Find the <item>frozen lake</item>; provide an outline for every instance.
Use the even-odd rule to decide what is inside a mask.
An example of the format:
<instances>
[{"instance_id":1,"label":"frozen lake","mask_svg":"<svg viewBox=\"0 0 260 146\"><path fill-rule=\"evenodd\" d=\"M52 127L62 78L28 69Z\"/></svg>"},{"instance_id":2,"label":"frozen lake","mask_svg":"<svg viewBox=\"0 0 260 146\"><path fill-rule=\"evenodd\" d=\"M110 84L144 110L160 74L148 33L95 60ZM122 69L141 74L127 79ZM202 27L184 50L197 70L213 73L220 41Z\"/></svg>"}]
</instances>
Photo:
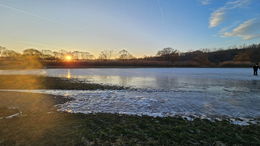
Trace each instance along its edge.
<instances>
[{"instance_id":1,"label":"frozen lake","mask_svg":"<svg viewBox=\"0 0 260 146\"><path fill-rule=\"evenodd\" d=\"M104 84L108 84L138 88L149 89L176 90L200 90L204 91L209 89L212 90L216 90L220 89L241 91L250 90L259 90L260 76L252 76L252 68L184 68L126 68L128 69L120 68L109 68L95 69L89 68L91 69L56 69L34 70L21 71L17 70L9 71L11 70L0 70L0 74L34 74L52 76L58 77L75 78L91 82Z\"/></svg>"},{"instance_id":2,"label":"frozen lake","mask_svg":"<svg viewBox=\"0 0 260 146\"><path fill-rule=\"evenodd\" d=\"M124 68L120 69L116 68L101 68L99 69L52 69L24 71L0 71L0 74L43 74L49 76L72 78L76 78L83 81L96 83L117 85L131 87L138 90L106 91L83 91L39 90L34 92L63 95L74 97L76 100L61 106L61 110L72 112L78 112L85 113L98 112L119 113L145 115L158 116L168 116L181 115L205 117L221 117L246 118L260 118L260 76L253 76L251 68L166 68Z\"/></svg>"}]
</instances>

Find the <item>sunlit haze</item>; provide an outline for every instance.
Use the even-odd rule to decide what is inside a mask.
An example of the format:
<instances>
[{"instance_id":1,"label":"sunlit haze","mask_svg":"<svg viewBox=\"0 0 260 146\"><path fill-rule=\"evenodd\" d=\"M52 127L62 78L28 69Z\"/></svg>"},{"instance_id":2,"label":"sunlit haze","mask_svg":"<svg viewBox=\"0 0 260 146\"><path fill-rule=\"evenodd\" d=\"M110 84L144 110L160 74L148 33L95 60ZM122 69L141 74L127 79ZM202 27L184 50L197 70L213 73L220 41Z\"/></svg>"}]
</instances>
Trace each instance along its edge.
<instances>
[{"instance_id":1,"label":"sunlit haze","mask_svg":"<svg viewBox=\"0 0 260 146\"><path fill-rule=\"evenodd\" d=\"M116 50L126 49L135 56L154 55L160 49L167 47L171 47L184 52L204 48L226 48L230 46L237 45L257 43L260 41L260 4L259 0L163 0L79 0L75 1L69 0L46 0L42 1L28 0L0 0L0 18L1 22L0 31L0 45L17 51L21 51L28 48L58 50L62 49L70 51L75 50L82 51L86 51L96 55L101 51L105 49Z\"/></svg>"}]
</instances>

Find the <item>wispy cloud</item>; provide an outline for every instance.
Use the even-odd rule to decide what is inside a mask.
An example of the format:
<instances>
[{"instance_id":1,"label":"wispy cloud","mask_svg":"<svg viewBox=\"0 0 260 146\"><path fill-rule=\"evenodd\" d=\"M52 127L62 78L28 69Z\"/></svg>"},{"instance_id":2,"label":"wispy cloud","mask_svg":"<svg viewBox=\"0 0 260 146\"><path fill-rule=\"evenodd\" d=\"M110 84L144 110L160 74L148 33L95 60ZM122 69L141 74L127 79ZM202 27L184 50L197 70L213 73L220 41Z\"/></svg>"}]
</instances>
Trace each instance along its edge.
<instances>
[{"instance_id":1,"label":"wispy cloud","mask_svg":"<svg viewBox=\"0 0 260 146\"><path fill-rule=\"evenodd\" d=\"M220 35L224 35L222 34L224 33L239 25L241 22L242 21L236 21L230 25L227 26L222 28L219 32Z\"/></svg>"},{"instance_id":2,"label":"wispy cloud","mask_svg":"<svg viewBox=\"0 0 260 146\"><path fill-rule=\"evenodd\" d=\"M228 11L233 9L240 8L249 4L251 0L234 0L236 1L226 2L224 6L219 8L212 13L210 18L209 21L209 27L215 27L217 26L225 20L225 16L227 12Z\"/></svg>"},{"instance_id":3,"label":"wispy cloud","mask_svg":"<svg viewBox=\"0 0 260 146\"><path fill-rule=\"evenodd\" d=\"M226 37L240 37L245 40L249 40L253 39L258 38L260 37L260 19L254 18L255 19L251 19L246 21L242 23L236 27L231 31L229 32L225 32L221 35L223 36Z\"/></svg>"},{"instance_id":4,"label":"wispy cloud","mask_svg":"<svg viewBox=\"0 0 260 146\"><path fill-rule=\"evenodd\" d=\"M209 27L215 27L220 24L220 23L224 21L224 17L226 12L226 9L225 8L221 8L217 10L212 13L210 19L209 23Z\"/></svg>"},{"instance_id":5,"label":"wispy cloud","mask_svg":"<svg viewBox=\"0 0 260 146\"><path fill-rule=\"evenodd\" d=\"M200 0L200 3L203 5L208 5L213 1L211 0Z\"/></svg>"},{"instance_id":6,"label":"wispy cloud","mask_svg":"<svg viewBox=\"0 0 260 146\"><path fill-rule=\"evenodd\" d=\"M22 9L16 8L5 4L1 4L0 2L0 7L1 7L15 11L29 16L37 18L43 20L50 22L57 23L56 21L45 17L40 16L30 12L26 11Z\"/></svg>"}]
</instances>

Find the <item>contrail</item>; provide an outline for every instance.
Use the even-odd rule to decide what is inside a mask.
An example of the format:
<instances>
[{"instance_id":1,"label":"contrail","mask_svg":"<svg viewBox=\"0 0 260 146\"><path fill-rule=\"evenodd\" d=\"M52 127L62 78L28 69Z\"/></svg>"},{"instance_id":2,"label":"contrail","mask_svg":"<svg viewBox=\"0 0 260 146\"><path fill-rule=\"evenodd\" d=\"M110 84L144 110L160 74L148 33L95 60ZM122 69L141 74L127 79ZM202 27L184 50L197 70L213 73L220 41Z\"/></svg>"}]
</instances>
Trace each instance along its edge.
<instances>
[{"instance_id":1,"label":"contrail","mask_svg":"<svg viewBox=\"0 0 260 146\"><path fill-rule=\"evenodd\" d=\"M45 20L43 21L50 22L56 24L58 24L62 26L65 26L64 23L61 23L57 21L44 17L37 15L34 14L29 12L22 9L16 8L5 4L1 4L0 2L0 7L6 8L20 13L36 18L40 19L41 20ZM79 27L69 26L70 29L76 30L80 30L81 31L85 29L81 27Z\"/></svg>"},{"instance_id":2,"label":"contrail","mask_svg":"<svg viewBox=\"0 0 260 146\"><path fill-rule=\"evenodd\" d=\"M164 12L161 6L161 4L160 0L156 0L159 10L161 16L161 20L163 24L164 22Z\"/></svg>"},{"instance_id":3,"label":"contrail","mask_svg":"<svg viewBox=\"0 0 260 146\"><path fill-rule=\"evenodd\" d=\"M8 9L13 10L17 12L25 14L30 16L35 17L42 20L48 21L54 23L59 23L55 21L48 18L47 18L37 15L34 14L24 10L18 8L12 7L8 5L2 4L0 2L0 7L3 7Z\"/></svg>"},{"instance_id":4,"label":"contrail","mask_svg":"<svg viewBox=\"0 0 260 146\"><path fill-rule=\"evenodd\" d=\"M49 47L51 46L53 48L54 47L55 48L59 48L59 46L47 43L40 42L34 41L17 41L17 43L28 45L36 46Z\"/></svg>"}]
</instances>

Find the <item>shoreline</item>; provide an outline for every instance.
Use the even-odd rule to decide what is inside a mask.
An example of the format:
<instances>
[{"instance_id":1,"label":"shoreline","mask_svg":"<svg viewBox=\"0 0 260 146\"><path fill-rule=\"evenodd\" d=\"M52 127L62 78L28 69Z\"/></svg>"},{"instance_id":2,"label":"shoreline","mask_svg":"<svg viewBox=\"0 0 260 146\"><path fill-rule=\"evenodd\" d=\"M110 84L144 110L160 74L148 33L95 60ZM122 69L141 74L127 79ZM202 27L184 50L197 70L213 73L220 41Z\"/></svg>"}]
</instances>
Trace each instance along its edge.
<instances>
[{"instance_id":1,"label":"shoreline","mask_svg":"<svg viewBox=\"0 0 260 146\"><path fill-rule=\"evenodd\" d=\"M186 145L197 144L201 145L206 144L213 144L217 142L225 144L259 144L260 125L255 125L241 126L228 123L228 121L220 121L214 122L204 119L196 119L193 121L189 121L179 117L160 117L140 116L102 113L88 114L58 112L56 106L54 105L66 102L66 100L56 101L64 97L58 96L48 95L33 93L23 93L1 92L0 97L1 103L0 105L15 107L22 112L21 116L14 117L9 119L4 119L0 120L0 144L12 145L15 144L33 145L37 143L41 145L57 145L96 144L114 144L118 145L127 144L158 144L162 145L177 144ZM27 137L31 137L29 140L23 141ZM23 98L23 100L18 99Z\"/></svg>"},{"instance_id":2,"label":"shoreline","mask_svg":"<svg viewBox=\"0 0 260 146\"><path fill-rule=\"evenodd\" d=\"M43 69L93 69L97 68L98 69L100 68L104 69L109 68L107 69L112 68L126 69L137 68L214 68L212 69L217 68L224 68L222 69L229 68L246 68L250 69L252 68L251 66L243 67L235 67L237 66L229 67L223 67L217 66L213 67L215 66L209 67L199 67L189 66L191 67L185 66L182 67L178 66L86 66L82 67L70 66L58 66L52 67L48 66L50 67L34 68L4 68L0 67L0 70L26 70Z\"/></svg>"}]
</instances>

